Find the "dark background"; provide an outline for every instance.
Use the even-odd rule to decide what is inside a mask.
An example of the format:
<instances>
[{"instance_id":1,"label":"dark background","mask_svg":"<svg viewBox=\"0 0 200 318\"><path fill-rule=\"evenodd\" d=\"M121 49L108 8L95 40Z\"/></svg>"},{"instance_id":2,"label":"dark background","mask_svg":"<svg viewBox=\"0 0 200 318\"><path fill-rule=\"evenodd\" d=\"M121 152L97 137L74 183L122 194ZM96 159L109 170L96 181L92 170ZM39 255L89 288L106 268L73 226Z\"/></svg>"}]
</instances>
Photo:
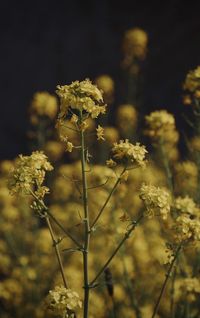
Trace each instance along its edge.
<instances>
[{"instance_id":1,"label":"dark background","mask_svg":"<svg viewBox=\"0 0 200 318\"><path fill-rule=\"evenodd\" d=\"M37 91L47 90L53 93L57 84L68 84L73 80L81 80L87 77L92 78L103 73L107 73L115 78L119 78L121 55L121 40L125 30L137 26L146 30L149 36L149 43L148 56L145 66L145 90L144 101L147 109L165 108L175 113L178 124L181 128L180 114L184 111L181 102L181 88L186 72L200 64L200 6L197 1L117 1L102 0L44 1L5 1L0 3L1 43L0 58L1 76L0 159L12 158L18 154L28 152L26 133L28 122L27 109L33 94Z\"/></svg>"}]
</instances>

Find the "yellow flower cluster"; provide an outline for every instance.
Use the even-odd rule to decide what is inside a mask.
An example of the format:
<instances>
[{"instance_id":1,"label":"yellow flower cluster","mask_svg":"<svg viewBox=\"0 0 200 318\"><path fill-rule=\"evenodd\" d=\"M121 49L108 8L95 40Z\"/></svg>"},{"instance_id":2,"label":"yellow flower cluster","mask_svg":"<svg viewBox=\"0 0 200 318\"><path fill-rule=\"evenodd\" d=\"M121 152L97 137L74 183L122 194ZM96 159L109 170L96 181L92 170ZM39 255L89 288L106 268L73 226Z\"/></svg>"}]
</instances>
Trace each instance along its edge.
<instances>
[{"instance_id":1,"label":"yellow flower cluster","mask_svg":"<svg viewBox=\"0 0 200 318\"><path fill-rule=\"evenodd\" d=\"M139 195L145 206L147 210L147 215L151 217L156 216L161 216L161 218L165 220L169 214L170 212L170 196L168 192L164 189L151 185L149 185L143 184L141 188L140 189L140 193Z\"/></svg>"},{"instance_id":2,"label":"yellow flower cluster","mask_svg":"<svg viewBox=\"0 0 200 318\"><path fill-rule=\"evenodd\" d=\"M18 193L25 194L30 194L33 190L39 198L43 198L45 194L49 192L49 189L43 185L44 179L45 179L45 175L47 171L51 171L53 169L52 165L48 162L47 157L42 151L34 151L30 156L26 156L20 155L16 161L14 170L10 174L9 183L9 187L12 194Z\"/></svg>"},{"instance_id":3,"label":"yellow flower cluster","mask_svg":"<svg viewBox=\"0 0 200 318\"><path fill-rule=\"evenodd\" d=\"M199 152L200 152L200 138L199 136L195 136L191 139L190 144L192 151Z\"/></svg>"},{"instance_id":4,"label":"yellow flower cluster","mask_svg":"<svg viewBox=\"0 0 200 318\"><path fill-rule=\"evenodd\" d=\"M199 65L196 69L189 71L189 72L186 77L185 81L183 85L183 89L186 90L187 90L192 93L196 92L194 91L199 91L200 94L200 67Z\"/></svg>"},{"instance_id":5,"label":"yellow flower cluster","mask_svg":"<svg viewBox=\"0 0 200 318\"><path fill-rule=\"evenodd\" d=\"M185 81L183 85L183 90L187 91L186 92L186 94L183 98L183 103L186 105L191 105L193 101L193 99L198 100L200 100L200 67L199 65L196 69L189 71L189 72L186 77ZM196 106L196 104L193 105Z\"/></svg>"},{"instance_id":6,"label":"yellow flower cluster","mask_svg":"<svg viewBox=\"0 0 200 318\"><path fill-rule=\"evenodd\" d=\"M181 279L180 285L180 289L181 293L183 296L186 295L186 298L188 302L192 302L195 301L198 296L199 298L200 290L200 282L198 278L194 277L193 278L189 277L190 278L185 278Z\"/></svg>"},{"instance_id":7,"label":"yellow flower cluster","mask_svg":"<svg viewBox=\"0 0 200 318\"><path fill-rule=\"evenodd\" d=\"M54 119L57 113L58 108L57 101L56 97L52 95L47 92L39 92L34 94L33 99L31 103L31 113L32 111L33 115L40 116L46 116L50 118L50 119Z\"/></svg>"},{"instance_id":8,"label":"yellow flower cluster","mask_svg":"<svg viewBox=\"0 0 200 318\"><path fill-rule=\"evenodd\" d=\"M82 302L80 301L78 293L70 289L67 289L63 286L56 286L54 290L50 290L48 295L46 299L46 305L47 309L49 309L54 316L59 316L67 318L71 318L74 317L74 310L75 310L82 307Z\"/></svg>"},{"instance_id":9,"label":"yellow flower cluster","mask_svg":"<svg viewBox=\"0 0 200 318\"><path fill-rule=\"evenodd\" d=\"M114 89L114 82L112 78L108 75L105 74L100 76L95 79L95 84L96 82L97 87L103 91L103 95L106 102L111 103L113 99Z\"/></svg>"},{"instance_id":10,"label":"yellow flower cluster","mask_svg":"<svg viewBox=\"0 0 200 318\"><path fill-rule=\"evenodd\" d=\"M135 130L137 123L137 116L138 118L137 112L134 106L130 104L123 104L119 106L117 110L116 121L117 119L117 125L122 133L124 135L128 133L133 133L134 129Z\"/></svg>"},{"instance_id":11,"label":"yellow flower cluster","mask_svg":"<svg viewBox=\"0 0 200 318\"><path fill-rule=\"evenodd\" d=\"M125 32L123 43L123 51L125 55L126 59L126 64L131 64L132 61L134 57L138 58L139 59L144 59L146 52L147 47L148 39L147 33L143 30L139 28L132 28Z\"/></svg>"},{"instance_id":12,"label":"yellow flower cluster","mask_svg":"<svg viewBox=\"0 0 200 318\"><path fill-rule=\"evenodd\" d=\"M104 131L103 126L102 128L99 124L97 128L96 127L97 140L102 141L100 140L104 141L105 140L104 135Z\"/></svg>"},{"instance_id":13,"label":"yellow flower cluster","mask_svg":"<svg viewBox=\"0 0 200 318\"><path fill-rule=\"evenodd\" d=\"M175 227L176 235L175 233L176 239L180 242L182 242L187 240L194 241L199 241L200 239L200 220L196 218L195 219L191 219L189 215L185 214L181 214L176 220L176 224Z\"/></svg>"},{"instance_id":14,"label":"yellow flower cluster","mask_svg":"<svg viewBox=\"0 0 200 318\"><path fill-rule=\"evenodd\" d=\"M175 122L174 116L166 111L167 110L158 110L160 111L155 111L146 116L145 117L146 124L147 128L144 133L149 136L152 140L156 142L160 141L165 142L172 144L174 144L178 142L179 136L178 132L176 131Z\"/></svg>"},{"instance_id":15,"label":"yellow flower cluster","mask_svg":"<svg viewBox=\"0 0 200 318\"><path fill-rule=\"evenodd\" d=\"M182 213L186 213L192 215L197 215L199 213L199 209L192 198L187 195L184 197L180 197L180 196L175 199L174 207L178 210L178 212Z\"/></svg>"},{"instance_id":16,"label":"yellow flower cluster","mask_svg":"<svg viewBox=\"0 0 200 318\"><path fill-rule=\"evenodd\" d=\"M70 107L72 111L73 110L77 110L81 112L85 112L93 118L97 118L101 113L105 113L105 105L103 105L103 100L102 93L96 86L92 84L90 80L87 79L81 82L77 81L73 82L70 85L58 86L56 92L60 99L61 104L60 107L60 112L59 117L64 118L68 113Z\"/></svg>"},{"instance_id":17,"label":"yellow flower cluster","mask_svg":"<svg viewBox=\"0 0 200 318\"><path fill-rule=\"evenodd\" d=\"M175 189L176 193L182 193L187 194L194 195L195 192L197 188L198 180L198 168L196 164L194 162L187 160L188 161L178 162L175 166L174 164L175 185Z\"/></svg>"},{"instance_id":18,"label":"yellow flower cluster","mask_svg":"<svg viewBox=\"0 0 200 318\"><path fill-rule=\"evenodd\" d=\"M144 145L140 145L140 143L136 143L135 145L131 144L128 139L124 139L126 140L120 140L119 143L114 143L112 150L113 158L114 160L119 161L117 160L122 161L126 164L130 164L137 165L141 167L144 167L145 165L145 158L147 151Z\"/></svg>"}]
</instances>

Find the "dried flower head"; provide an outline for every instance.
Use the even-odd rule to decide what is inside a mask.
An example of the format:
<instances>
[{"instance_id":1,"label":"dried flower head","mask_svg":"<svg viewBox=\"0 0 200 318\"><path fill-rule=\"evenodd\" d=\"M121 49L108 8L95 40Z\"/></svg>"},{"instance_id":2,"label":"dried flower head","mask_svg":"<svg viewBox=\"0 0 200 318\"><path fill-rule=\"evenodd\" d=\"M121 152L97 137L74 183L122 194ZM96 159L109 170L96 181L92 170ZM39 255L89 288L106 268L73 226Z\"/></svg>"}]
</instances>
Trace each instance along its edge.
<instances>
[{"instance_id":1,"label":"dried flower head","mask_svg":"<svg viewBox=\"0 0 200 318\"><path fill-rule=\"evenodd\" d=\"M125 163L126 164L138 165L139 166L144 167L146 162L145 163L145 158L147 151L144 145L140 145L140 143L136 143L135 145L131 144L128 139L124 140L120 140L119 143L114 143L112 150L113 159L116 161L120 161Z\"/></svg>"},{"instance_id":2,"label":"dried flower head","mask_svg":"<svg viewBox=\"0 0 200 318\"><path fill-rule=\"evenodd\" d=\"M57 286L53 289L55 290L50 290L45 302L47 309L49 309L54 316L59 316L67 318L71 318L74 317L74 311L82 307L82 303L77 292L70 290L72 289L67 289L63 286Z\"/></svg>"},{"instance_id":3,"label":"dried flower head","mask_svg":"<svg viewBox=\"0 0 200 318\"><path fill-rule=\"evenodd\" d=\"M43 185L44 179L45 179L45 175L47 171L51 171L53 169L52 165L48 161L47 156L41 151L34 151L30 156L26 156L20 155L16 162L14 169L10 174L9 183L9 188L12 194L18 193L25 194L30 194L33 190L39 198L43 198L45 194L49 192L49 189Z\"/></svg>"},{"instance_id":4,"label":"dried flower head","mask_svg":"<svg viewBox=\"0 0 200 318\"><path fill-rule=\"evenodd\" d=\"M163 219L166 219L170 212L170 200L171 202L170 194L164 189L151 185L149 185L143 184L141 188L140 189L140 197L144 203L145 206L147 210L147 215L151 217L155 216L159 216Z\"/></svg>"},{"instance_id":5,"label":"dried flower head","mask_svg":"<svg viewBox=\"0 0 200 318\"><path fill-rule=\"evenodd\" d=\"M81 82L77 81L73 82L70 85L58 86L56 92L60 99L60 111L59 118L64 118L68 113L70 108L73 112L73 110L77 110L80 112L85 112L93 118L97 118L101 113L105 113L105 105L103 105L103 101L102 92L89 80L87 79Z\"/></svg>"}]
</instances>

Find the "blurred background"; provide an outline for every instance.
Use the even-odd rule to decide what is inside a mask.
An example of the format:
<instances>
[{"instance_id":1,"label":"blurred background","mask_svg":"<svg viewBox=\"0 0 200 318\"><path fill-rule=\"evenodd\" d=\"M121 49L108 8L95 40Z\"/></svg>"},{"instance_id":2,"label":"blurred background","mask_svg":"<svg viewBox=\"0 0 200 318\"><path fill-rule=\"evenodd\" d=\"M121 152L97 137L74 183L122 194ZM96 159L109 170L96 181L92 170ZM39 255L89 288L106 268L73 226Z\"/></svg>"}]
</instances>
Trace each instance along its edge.
<instances>
[{"instance_id":1,"label":"blurred background","mask_svg":"<svg viewBox=\"0 0 200 318\"><path fill-rule=\"evenodd\" d=\"M0 6L1 18L1 48L0 52L1 84L0 149L0 159L11 159L19 153L26 153L28 149L27 145L28 107L35 91L48 91L53 94L57 84L68 84L74 80L81 80L87 77L91 79L105 73L113 77L116 82L115 102L112 111L118 103L123 102L120 90L121 71L120 66L122 59L121 43L125 30L134 27L139 27L145 30L149 37L148 52L143 68L144 79L143 86L143 103L146 110L164 108L175 113L177 122L180 128L182 124L179 116L182 105L182 84L187 72L200 64L200 35L199 4L197 0L191 2L178 0L172 1L137 1L125 0L120 2L107 0L96 1L88 0L58 1L2 1Z\"/></svg>"}]
</instances>

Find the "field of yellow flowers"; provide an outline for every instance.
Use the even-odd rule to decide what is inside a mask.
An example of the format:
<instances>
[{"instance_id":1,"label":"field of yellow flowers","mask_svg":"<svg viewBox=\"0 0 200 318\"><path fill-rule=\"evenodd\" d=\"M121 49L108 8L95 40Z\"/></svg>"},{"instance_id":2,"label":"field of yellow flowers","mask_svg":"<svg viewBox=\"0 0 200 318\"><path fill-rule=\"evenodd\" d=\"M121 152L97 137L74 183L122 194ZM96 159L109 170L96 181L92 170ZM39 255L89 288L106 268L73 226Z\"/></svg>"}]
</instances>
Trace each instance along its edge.
<instances>
[{"instance_id":1,"label":"field of yellow flowers","mask_svg":"<svg viewBox=\"0 0 200 318\"><path fill-rule=\"evenodd\" d=\"M57 97L47 92L38 92L34 95L29 109L31 129L28 133L31 150L29 154L22 154L12 161L5 160L0 163L0 219L1 223L0 238L0 318L46 318L50 317L67 318L196 318L200 317L200 151L200 66L187 73L183 84L183 109L190 107L190 114L184 117L191 132L190 136L182 136L177 129L174 115L163 108L144 115L139 106L138 95L142 65L147 55L148 36L142 29L134 28L125 33L122 46L124 56L121 67L124 74L124 83L127 99L112 112L112 127L109 119L110 113L115 97L115 84L112 78L105 74L92 81L88 79L73 82L67 85L58 85L56 89ZM181 154L179 148L179 139L183 137L187 153Z\"/></svg>"}]
</instances>

